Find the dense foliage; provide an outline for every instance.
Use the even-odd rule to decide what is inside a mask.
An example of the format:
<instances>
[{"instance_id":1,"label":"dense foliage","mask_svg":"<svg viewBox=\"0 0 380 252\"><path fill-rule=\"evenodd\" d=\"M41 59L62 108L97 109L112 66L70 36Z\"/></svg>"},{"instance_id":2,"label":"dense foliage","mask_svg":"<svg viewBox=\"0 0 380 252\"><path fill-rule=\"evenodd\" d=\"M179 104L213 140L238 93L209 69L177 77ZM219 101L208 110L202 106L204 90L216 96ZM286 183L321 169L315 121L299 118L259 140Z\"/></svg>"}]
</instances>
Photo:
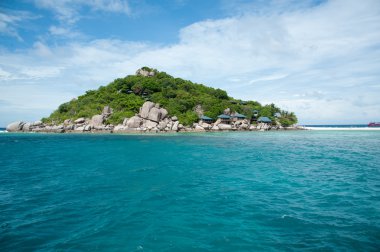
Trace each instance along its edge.
<instances>
[{"instance_id":1,"label":"dense foliage","mask_svg":"<svg viewBox=\"0 0 380 252\"><path fill-rule=\"evenodd\" d=\"M201 84L197 84L190 81L172 77L166 73L144 67L143 70L154 71L155 75L151 77L146 77L139 75L130 75L124 78L119 78L115 80L107 86L102 86L97 90L92 90L88 91L83 95L59 106L48 118L44 118L43 121L59 123L66 119L75 119L81 117L91 118L94 114L100 114L104 106L108 105L114 110L112 116L108 119L108 123L117 124L122 122L124 118L133 116L147 99L159 104L167 109L170 115L176 115L182 124L190 125L194 122L198 121L198 116L193 109L198 105L201 105L205 115L210 117L215 118L227 108L245 115L250 119L253 114L252 110L259 110L259 116L266 116L274 120L274 113L281 113L280 122L286 125L291 125L297 122L297 118L293 113L289 113L281 110L273 104L263 106L259 103L255 101L243 101L234 99L228 96L226 91L205 86Z\"/></svg>"}]
</instances>

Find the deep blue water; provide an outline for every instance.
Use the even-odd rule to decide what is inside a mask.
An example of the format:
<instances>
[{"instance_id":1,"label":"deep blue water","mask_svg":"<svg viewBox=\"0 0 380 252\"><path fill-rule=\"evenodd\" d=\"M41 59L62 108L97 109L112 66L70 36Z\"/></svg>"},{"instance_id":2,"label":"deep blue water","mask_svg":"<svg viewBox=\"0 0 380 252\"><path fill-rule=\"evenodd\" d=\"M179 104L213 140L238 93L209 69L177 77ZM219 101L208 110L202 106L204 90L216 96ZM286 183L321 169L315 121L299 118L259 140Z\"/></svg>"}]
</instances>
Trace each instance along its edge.
<instances>
[{"instance_id":1,"label":"deep blue water","mask_svg":"<svg viewBox=\"0 0 380 252\"><path fill-rule=\"evenodd\" d=\"M377 251L380 247L380 131L291 131L285 132L257 132L146 136L114 135L28 134L0 133L0 251L255 251Z\"/></svg>"}]
</instances>

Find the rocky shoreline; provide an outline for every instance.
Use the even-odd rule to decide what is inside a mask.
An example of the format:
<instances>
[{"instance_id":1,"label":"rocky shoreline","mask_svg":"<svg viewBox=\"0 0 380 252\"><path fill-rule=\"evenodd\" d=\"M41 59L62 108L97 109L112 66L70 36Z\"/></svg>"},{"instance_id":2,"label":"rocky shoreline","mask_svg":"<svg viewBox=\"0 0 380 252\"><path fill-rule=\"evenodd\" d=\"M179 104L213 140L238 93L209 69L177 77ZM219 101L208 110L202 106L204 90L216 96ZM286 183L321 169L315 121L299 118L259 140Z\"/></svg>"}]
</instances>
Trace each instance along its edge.
<instances>
[{"instance_id":1,"label":"rocky shoreline","mask_svg":"<svg viewBox=\"0 0 380 252\"><path fill-rule=\"evenodd\" d=\"M146 101L140 109L139 113L130 118L125 118L122 124L114 125L110 124L106 124L107 119L112 113L112 109L108 106L104 107L102 114L93 116L92 118L79 118L75 120L67 119L62 124L48 124L41 121L31 122L16 121L10 124L5 128L8 132L65 133L163 133L167 132L171 133L178 132L208 132L231 131L257 131L280 130L302 130L305 128L296 126L284 128L277 124L276 125L264 123L253 124L247 119L231 121L230 123L224 123L219 119L212 123L208 123L201 120L191 126L185 126L181 124L176 116L169 117L167 110L152 102Z\"/></svg>"}]
</instances>

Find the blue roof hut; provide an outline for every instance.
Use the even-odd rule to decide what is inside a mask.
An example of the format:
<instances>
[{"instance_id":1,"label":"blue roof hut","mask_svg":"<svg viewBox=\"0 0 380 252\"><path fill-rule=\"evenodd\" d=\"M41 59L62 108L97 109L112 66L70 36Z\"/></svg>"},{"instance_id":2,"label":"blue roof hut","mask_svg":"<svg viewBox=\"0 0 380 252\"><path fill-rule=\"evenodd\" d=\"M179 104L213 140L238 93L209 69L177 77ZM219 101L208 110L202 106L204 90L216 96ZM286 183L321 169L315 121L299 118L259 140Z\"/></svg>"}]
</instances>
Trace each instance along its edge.
<instances>
[{"instance_id":1,"label":"blue roof hut","mask_svg":"<svg viewBox=\"0 0 380 252\"><path fill-rule=\"evenodd\" d=\"M272 123L272 120L270 118L266 117L259 117L257 121L263 123Z\"/></svg>"},{"instance_id":2,"label":"blue roof hut","mask_svg":"<svg viewBox=\"0 0 380 252\"><path fill-rule=\"evenodd\" d=\"M247 117L246 116L242 114L238 113L235 113L232 115L231 116L232 119L243 120Z\"/></svg>"},{"instance_id":3,"label":"blue roof hut","mask_svg":"<svg viewBox=\"0 0 380 252\"><path fill-rule=\"evenodd\" d=\"M223 123L229 124L231 120L231 117L228 115L222 114L217 117L222 120L220 121Z\"/></svg>"},{"instance_id":4,"label":"blue roof hut","mask_svg":"<svg viewBox=\"0 0 380 252\"><path fill-rule=\"evenodd\" d=\"M200 117L200 120L206 123L212 123L214 120L211 118L203 115L203 116Z\"/></svg>"}]
</instances>

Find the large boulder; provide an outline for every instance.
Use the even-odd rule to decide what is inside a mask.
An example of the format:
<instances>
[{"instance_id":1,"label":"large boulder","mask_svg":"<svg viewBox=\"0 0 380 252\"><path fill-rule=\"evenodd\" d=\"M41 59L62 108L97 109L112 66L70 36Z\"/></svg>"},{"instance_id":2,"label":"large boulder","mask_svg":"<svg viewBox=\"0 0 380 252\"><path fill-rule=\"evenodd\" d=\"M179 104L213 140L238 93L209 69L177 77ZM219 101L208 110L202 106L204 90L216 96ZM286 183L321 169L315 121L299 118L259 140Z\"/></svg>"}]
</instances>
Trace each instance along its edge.
<instances>
[{"instance_id":1,"label":"large boulder","mask_svg":"<svg viewBox=\"0 0 380 252\"><path fill-rule=\"evenodd\" d=\"M43 125L42 121L36 121L31 125L34 126L42 126Z\"/></svg>"},{"instance_id":2,"label":"large boulder","mask_svg":"<svg viewBox=\"0 0 380 252\"><path fill-rule=\"evenodd\" d=\"M144 125L144 127L151 129L157 127L158 123L153 121L147 120L146 120L143 125Z\"/></svg>"},{"instance_id":3,"label":"large boulder","mask_svg":"<svg viewBox=\"0 0 380 252\"><path fill-rule=\"evenodd\" d=\"M139 112L140 117L144 118L148 118L149 112L155 105L153 102L148 101L143 104L143 105L140 109L140 114Z\"/></svg>"},{"instance_id":4,"label":"large boulder","mask_svg":"<svg viewBox=\"0 0 380 252\"><path fill-rule=\"evenodd\" d=\"M79 124L80 124L85 122L85 118L81 117L83 118L79 118L74 121L74 123Z\"/></svg>"},{"instance_id":5,"label":"large boulder","mask_svg":"<svg viewBox=\"0 0 380 252\"><path fill-rule=\"evenodd\" d=\"M26 123L22 126L22 131L23 131L27 132L31 130L31 128L32 124L28 122Z\"/></svg>"},{"instance_id":6,"label":"large boulder","mask_svg":"<svg viewBox=\"0 0 380 252\"><path fill-rule=\"evenodd\" d=\"M161 109L154 107L150 109L147 119L157 122L159 122L161 119Z\"/></svg>"},{"instance_id":7,"label":"large boulder","mask_svg":"<svg viewBox=\"0 0 380 252\"><path fill-rule=\"evenodd\" d=\"M10 123L6 128L7 131L10 132L14 132L22 130L22 128L25 123L26 122L19 121L15 121L17 122Z\"/></svg>"},{"instance_id":8,"label":"large boulder","mask_svg":"<svg viewBox=\"0 0 380 252\"><path fill-rule=\"evenodd\" d=\"M228 124L219 124L218 126L220 130L231 130L232 128L232 126Z\"/></svg>"},{"instance_id":9,"label":"large boulder","mask_svg":"<svg viewBox=\"0 0 380 252\"><path fill-rule=\"evenodd\" d=\"M162 108L160 109L161 111L161 120L165 119L168 114L168 111L166 109Z\"/></svg>"},{"instance_id":10,"label":"large boulder","mask_svg":"<svg viewBox=\"0 0 380 252\"><path fill-rule=\"evenodd\" d=\"M142 122L142 118L141 118L137 116L134 116L130 118L127 122L127 127L130 128L139 128L141 126Z\"/></svg>"},{"instance_id":11,"label":"large boulder","mask_svg":"<svg viewBox=\"0 0 380 252\"><path fill-rule=\"evenodd\" d=\"M173 132L174 131L178 131L178 129L179 121L175 121L172 127Z\"/></svg>"},{"instance_id":12,"label":"large boulder","mask_svg":"<svg viewBox=\"0 0 380 252\"><path fill-rule=\"evenodd\" d=\"M205 130L202 126L198 125L196 125L194 129L195 131L200 132L204 132Z\"/></svg>"},{"instance_id":13,"label":"large boulder","mask_svg":"<svg viewBox=\"0 0 380 252\"><path fill-rule=\"evenodd\" d=\"M210 129L214 131L219 131L219 127L216 125L215 125Z\"/></svg>"},{"instance_id":14,"label":"large boulder","mask_svg":"<svg viewBox=\"0 0 380 252\"><path fill-rule=\"evenodd\" d=\"M97 127L102 125L104 121L104 116L102 115L94 115L91 120L91 121L90 125L94 126L98 126Z\"/></svg>"},{"instance_id":15,"label":"large boulder","mask_svg":"<svg viewBox=\"0 0 380 252\"><path fill-rule=\"evenodd\" d=\"M123 121L123 126L126 126L129 119L130 118L125 118Z\"/></svg>"},{"instance_id":16,"label":"large boulder","mask_svg":"<svg viewBox=\"0 0 380 252\"><path fill-rule=\"evenodd\" d=\"M112 109L108 106L106 106L103 108L102 115L106 118L107 118L113 113Z\"/></svg>"},{"instance_id":17,"label":"large boulder","mask_svg":"<svg viewBox=\"0 0 380 252\"><path fill-rule=\"evenodd\" d=\"M124 125L120 124L119 124L114 127L114 131L122 131L126 129Z\"/></svg>"},{"instance_id":18,"label":"large boulder","mask_svg":"<svg viewBox=\"0 0 380 252\"><path fill-rule=\"evenodd\" d=\"M136 75L140 76L149 77L154 76L156 73L156 71L152 70L147 69L149 68L142 69L143 68L139 69L136 71Z\"/></svg>"}]
</instances>

